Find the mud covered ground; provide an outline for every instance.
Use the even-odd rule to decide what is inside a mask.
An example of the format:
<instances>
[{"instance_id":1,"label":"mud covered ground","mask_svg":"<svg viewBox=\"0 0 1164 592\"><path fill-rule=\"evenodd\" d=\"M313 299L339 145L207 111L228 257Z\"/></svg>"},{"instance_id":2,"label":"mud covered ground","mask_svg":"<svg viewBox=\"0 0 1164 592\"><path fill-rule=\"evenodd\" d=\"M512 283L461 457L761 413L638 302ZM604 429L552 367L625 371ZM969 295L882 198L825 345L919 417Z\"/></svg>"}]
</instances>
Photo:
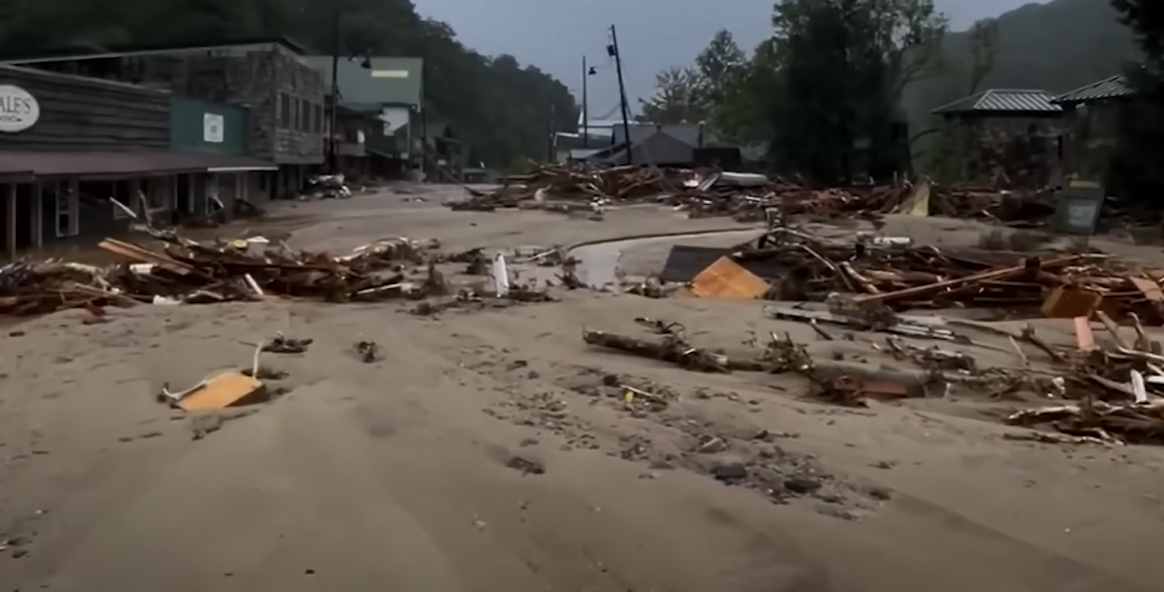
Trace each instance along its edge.
<instances>
[{"instance_id":1,"label":"mud covered ground","mask_svg":"<svg viewBox=\"0 0 1164 592\"><path fill-rule=\"evenodd\" d=\"M858 333L853 341L818 341L807 326L763 319L761 303L665 300L579 290L554 292L561 301L424 317L406 313L404 304L338 305L298 302L136 308L112 311L109 324L82 325L80 312L65 312L11 327L0 348L0 589L86 591L320 590L774 592L1149 591L1164 581L1164 564L1155 560L1164 541L1164 454L1153 448L1049 445L1007 440L997 414L1022 403L979 392L858 409L838 408L806 397L807 385L795 377L745 373L706 375L589 348L581 340L582 327L634 333L636 316L679 321L699 346L746 352L755 336L788 332L819 359L851 358L870 365L894 365L868 346L884 336ZM650 233L739 228L723 220L692 220L647 206L616 210L599 223L536 212L457 213L436 206L455 189L296 205L282 226L295 247L341 250L391 235L440 239L446 248L551 246ZM248 365L253 345L279 332L315 340L305 355L268 355L263 363L288 375L274 384L284 395L262 406L194 417L170 410L153 399L163 383L182 388L214 370ZM971 242L981 230L960 221L893 220L921 241ZM603 256L638 274L658 270L668 244L656 240ZM996 335L974 333L970 351L982 365L1015 365L1015 356ZM1040 319L1037 330L1049 341L1071 343L1069 325ZM383 359L365 365L352 344L365 338L379 342ZM623 384L651 394L627 402ZM682 240L739 243L738 235ZM1129 247L1133 256L1154 257L1152 250Z\"/></svg>"}]
</instances>

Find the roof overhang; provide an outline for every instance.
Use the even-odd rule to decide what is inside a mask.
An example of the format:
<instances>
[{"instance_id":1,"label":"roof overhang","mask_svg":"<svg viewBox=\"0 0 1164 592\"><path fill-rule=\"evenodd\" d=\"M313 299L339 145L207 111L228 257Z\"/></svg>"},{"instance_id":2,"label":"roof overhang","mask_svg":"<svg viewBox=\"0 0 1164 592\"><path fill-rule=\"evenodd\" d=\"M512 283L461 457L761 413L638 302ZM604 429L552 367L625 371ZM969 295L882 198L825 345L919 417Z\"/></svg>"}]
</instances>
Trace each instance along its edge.
<instances>
[{"instance_id":1,"label":"roof overhang","mask_svg":"<svg viewBox=\"0 0 1164 592\"><path fill-rule=\"evenodd\" d=\"M278 167L274 165L254 165L250 166L239 166L217 167L208 167L205 172L212 173L225 173L244 172L267 171L277 171Z\"/></svg>"}]
</instances>

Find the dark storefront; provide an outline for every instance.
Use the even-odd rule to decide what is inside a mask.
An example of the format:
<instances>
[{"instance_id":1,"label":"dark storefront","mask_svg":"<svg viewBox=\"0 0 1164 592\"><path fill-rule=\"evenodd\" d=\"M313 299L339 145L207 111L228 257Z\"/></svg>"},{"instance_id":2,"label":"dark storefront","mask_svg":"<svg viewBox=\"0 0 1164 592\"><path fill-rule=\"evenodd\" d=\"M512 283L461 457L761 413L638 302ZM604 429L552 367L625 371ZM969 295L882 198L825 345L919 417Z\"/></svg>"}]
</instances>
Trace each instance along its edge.
<instances>
[{"instance_id":1,"label":"dark storefront","mask_svg":"<svg viewBox=\"0 0 1164 592\"><path fill-rule=\"evenodd\" d=\"M91 241L125 232L134 218L170 221L185 213L204 215L207 187L223 175L245 179L248 172L274 168L265 162L234 154L175 149L172 140L172 94L127 84L0 65L0 204L0 245L11 256L22 250L77 240Z\"/></svg>"}]
</instances>

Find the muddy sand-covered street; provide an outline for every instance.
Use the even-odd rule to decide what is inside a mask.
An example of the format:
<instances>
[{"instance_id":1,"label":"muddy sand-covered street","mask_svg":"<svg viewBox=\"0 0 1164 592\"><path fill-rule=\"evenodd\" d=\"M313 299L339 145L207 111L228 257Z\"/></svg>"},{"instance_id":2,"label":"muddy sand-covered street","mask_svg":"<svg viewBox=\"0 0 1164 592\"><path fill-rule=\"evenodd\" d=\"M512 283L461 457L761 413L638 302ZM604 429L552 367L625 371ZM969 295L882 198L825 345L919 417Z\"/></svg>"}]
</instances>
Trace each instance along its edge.
<instances>
[{"instance_id":1,"label":"muddy sand-covered street","mask_svg":"<svg viewBox=\"0 0 1164 592\"><path fill-rule=\"evenodd\" d=\"M637 316L679 322L700 346L738 351L753 337L788 333L819 359L851 354L882 336L858 334L853 342L818 340L809 324L765 319L762 302L648 298L600 291L554 289L557 301L414 316L405 303L333 304L272 298L266 302L109 309L107 323L85 324L82 310L63 311L6 328L0 346L0 590L67 592L393 591L844 592L1131 592L1160 590L1164 577L1164 450L1155 447L1060 444L1008 439L1017 430L996 420L1008 403L971 393L846 408L810 399L800 377L750 372L703 374L586 346L582 329L632 333ZM293 247L340 251L389 236L439 240L445 249L546 247L657 233L737 232L594 247L579 254L591 284L622 274L657 273L672 243L732 246L760 228L718 219L693 220L655 205L614 208L600 222L538 211L452 212L438 203L461 190L435 187L423 196L384 194L288 206L284 229ZM214 413L188 414L156 402L161 386L184 387L219 369L248 366L255 345L278 333L314 340L305 354L267 354L263 364L285 373L272 402ZM937 245L972 242L982 229L967 220L889 219L885 230ZM983 331L971 353L981 366L1015 364L1007 338ZM1036 319L1043 340L1073 345L1070 320ZM1158 248L1096 245L1131 259L1161 257ZM379 360L365 364L352 344L363 339L379 343Z\"/></svg>"}]
</instances>

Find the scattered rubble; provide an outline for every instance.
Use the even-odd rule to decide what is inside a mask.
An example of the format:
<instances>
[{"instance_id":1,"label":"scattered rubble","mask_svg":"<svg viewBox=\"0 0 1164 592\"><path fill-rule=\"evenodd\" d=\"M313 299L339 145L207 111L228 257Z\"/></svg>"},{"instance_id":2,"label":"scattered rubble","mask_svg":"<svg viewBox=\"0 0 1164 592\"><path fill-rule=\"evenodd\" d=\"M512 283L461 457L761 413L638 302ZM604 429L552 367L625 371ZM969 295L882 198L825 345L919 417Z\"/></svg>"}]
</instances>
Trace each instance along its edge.
<instances>
[{"instance_id":1,"label":"scattered rubble","mask_svg":"<svg viewBox=\"0 0 1164 592\"><path fill-rule=\"evenodd\" d=\"M421 300L455 293L462 302L489 298L469 288L451 286L437 265L449 262L467 262L470 273L484 274L488 261L479 248L451 255L439 252L439 243L422 243L404 238L386 239L357 248L343 256L291 249L284 242L273 246L263 237L225 241L201 242L185 238L174 231L145 229L156 248L122 240L106 239L99 246L129 263L101 267L57 260L39 262L21 261L0 267L0 314L37 315L65 308L84 308L90 312L85 324L106 322L104 306L130 307L142 304L207 304L232 301L259 301L275 297L319 299L328 302L365 302L393 299ZM499 298L509 303L552 301L545 291L528 284L516 284ZM271 344L271 351L295 349L295 344Z\"/></svg>"},{"instance_id":2,"label":"scattered rubble","mask_svg":"<svg viewBox=\"0 0 1164 592\"><path fill-rule=\"evenodd\" d=\"M741 221L764 221L778 208L782 216L804 214L823 216L866 216L875 221L881 214L906 212L964 218L976 218L1025 226L1044 225L1055 213L1054 189L1015 191L969 186L937 186L926 181L916 184L904 180L887 185L866 184L818 189L795 181L750 173L635 166L631 165L599 168L578 163L542 165L527 174L508 177L501 188L489 194L473 190L467 200L446 204L455 211L490 211L502 208L528 208L570 213L585 213L598 220L606 204L650 199L687 211L691 217L730 216Z\"/></svg>"}]
</instances>

